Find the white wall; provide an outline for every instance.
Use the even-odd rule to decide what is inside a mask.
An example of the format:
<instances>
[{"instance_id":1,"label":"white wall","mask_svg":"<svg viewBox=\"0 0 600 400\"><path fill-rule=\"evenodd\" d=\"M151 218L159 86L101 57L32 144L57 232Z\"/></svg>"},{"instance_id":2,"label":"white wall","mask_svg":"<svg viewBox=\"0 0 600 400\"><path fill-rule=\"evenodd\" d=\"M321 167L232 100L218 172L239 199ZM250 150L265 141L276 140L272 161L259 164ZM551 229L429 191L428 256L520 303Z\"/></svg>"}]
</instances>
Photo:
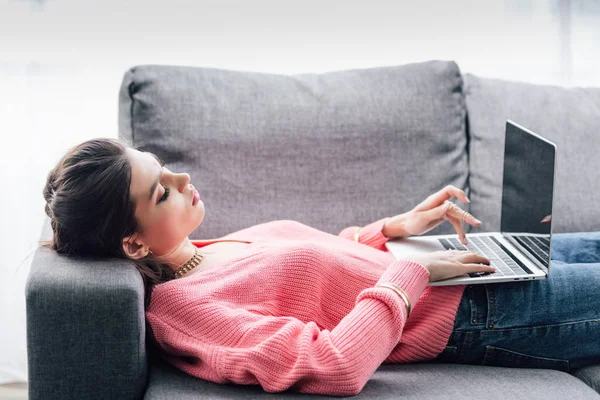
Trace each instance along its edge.
<instances>
[{"instance_id":1,"label":"white wall","mask_svg":"<svg viewBox=\"0 0 600 400\"><path fill-rule=\"evenodd\" d=\"M68 147L91 137L117 135L117 94L123 73L130 66L149 63L205 66L290 74L399 64L432 59L456 60L463 71L491 77L568 86L600 86L600 53L595 43L600 43L600 11L593 0L513 0L327 1L245 1L239 0L150 2L146 0L52 0L46 1L0 0L0 217L1 225L0 250L3 260L0 266L0 383L27 380L24 286L44 215L44 201L41 193L47 173Z\"/></svg>"}]
</instances>

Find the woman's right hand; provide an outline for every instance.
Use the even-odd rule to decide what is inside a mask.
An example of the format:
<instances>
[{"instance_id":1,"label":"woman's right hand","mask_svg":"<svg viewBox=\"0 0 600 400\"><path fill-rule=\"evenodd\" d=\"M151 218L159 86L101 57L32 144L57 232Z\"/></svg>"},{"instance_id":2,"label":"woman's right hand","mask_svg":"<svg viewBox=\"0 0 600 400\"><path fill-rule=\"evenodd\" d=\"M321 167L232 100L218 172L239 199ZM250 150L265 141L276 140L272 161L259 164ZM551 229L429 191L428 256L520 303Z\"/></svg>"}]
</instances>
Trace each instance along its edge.
<instances>
[{"instance_id":1,"label":"woman's right hand","mask_svg":"<svg viewBox=\"0 0 600 400\"><path fill-rule=\"evenodd\" d=\"M433 282L445 279L461 276L470 273L477 273L492 272L496 269L489 265L491 261L486 257L477 254L471 251L455 250L447 250L413 255L408 259L421 265L427 269L430 273L429 282Z\"/></svg>"}]
</instances>

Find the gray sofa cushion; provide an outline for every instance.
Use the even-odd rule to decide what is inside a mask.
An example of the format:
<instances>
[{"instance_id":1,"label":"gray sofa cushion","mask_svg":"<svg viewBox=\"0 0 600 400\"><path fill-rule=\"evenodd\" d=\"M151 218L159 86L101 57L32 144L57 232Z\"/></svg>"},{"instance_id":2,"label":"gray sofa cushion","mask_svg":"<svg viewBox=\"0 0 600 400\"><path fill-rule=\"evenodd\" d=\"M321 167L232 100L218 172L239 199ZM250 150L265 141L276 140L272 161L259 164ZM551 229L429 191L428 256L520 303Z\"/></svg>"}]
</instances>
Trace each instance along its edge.
<instances>
[{"instance_id":1,"label":"gray sofa cushion","mask_svg":"<svg viewBox=\"0 0 600 400\"><path fill-rule=\"evenodd\" d=\"M421 64L292 76L191 67L139 66L126 73L121 89L119 113L120 136L141 149L154 152L165 161L171 170L189 172L207 210L203 225L190 237L217 237L273 219L292 219L331 233L337 233L347 226L367 224L383 217L406 211L448 183L465 189L467 180L465 109L461 75L455 62L434 61ZM453 232L451 224L444 224L429 234Z\"/></svg>"},{"instance_id":2,"label":"gray sofa cushion","mask_svg":"<svg viewBox=\"0 0 600 400\"><path fill-rule=\"evenodd\" d=\"M380 366L360 393L351 399L461 399L470 398L501 399L583 399L587 400L600 398L597 393L578 379L566 373L554 370L542 369L506 368L482 366L427 363L415 364L387 364ZM202 398L213 399L302 398L309 398L313 396L288 391L280 394L265 393L259 385L216 384L193 377L162 363L151 364L145 400L192 399ZM319 399L339 399L339 397L318 396Z\"/></svg>"},{"instance_id":3,"label":"gray sofa cushion","mask_svg":"<svg viewBox=\"0 0 600 400\"><path fill-rule=\"evenodd\" d=\"M506 119L510 119L552 141L557 144L557 167L553 223L553 232L595 231L600 230L600 188L598 147L600 143L600 88L574 88L570 89L489 79L465 74L465 91L468 110L469 151L471 202L471 212L484 223L471 232L500 230L500 212L505 123Z\"/></svg>"}]
</instances>

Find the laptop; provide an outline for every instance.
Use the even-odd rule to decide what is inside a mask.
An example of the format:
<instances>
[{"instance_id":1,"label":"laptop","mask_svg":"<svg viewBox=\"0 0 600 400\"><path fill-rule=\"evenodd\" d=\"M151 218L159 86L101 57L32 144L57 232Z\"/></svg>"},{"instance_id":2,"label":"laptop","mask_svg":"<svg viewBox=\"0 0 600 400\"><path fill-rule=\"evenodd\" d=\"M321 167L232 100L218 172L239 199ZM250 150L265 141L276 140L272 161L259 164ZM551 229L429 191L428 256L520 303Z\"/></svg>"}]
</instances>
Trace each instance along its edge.
<instances>
[{"instance_id":1,"label":"laptop","mask_svg":"<svg viewBox=\"0 0 600 400\"><path fill-rule=\"evenodd\" d=\"M489 273L474 273L429 283L429 286L488 284L499 282L531 281L549 278L550 272L550 264L552 237L552 222L556 158L556 145L550 141L512 121L506 121L501 210L501 232L484 232L467 234L468 245L461 244L457 234L422 236L417 236L387 241L385 246L396 259L410 259L411 254L424 252L441 251L448 249L470 250L489 258L496 271Z\"/></svg>"}]
</instances>

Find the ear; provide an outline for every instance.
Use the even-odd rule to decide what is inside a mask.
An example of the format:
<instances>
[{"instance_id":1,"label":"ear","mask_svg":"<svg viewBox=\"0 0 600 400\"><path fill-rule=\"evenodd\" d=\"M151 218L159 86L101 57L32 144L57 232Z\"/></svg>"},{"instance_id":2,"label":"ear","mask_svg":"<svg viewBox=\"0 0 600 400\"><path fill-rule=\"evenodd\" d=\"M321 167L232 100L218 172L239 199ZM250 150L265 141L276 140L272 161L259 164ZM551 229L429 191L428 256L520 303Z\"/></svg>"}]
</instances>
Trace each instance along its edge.
<instances>
[{"instance_id":1,"label":"ear","mask_svg":"<svg viewBox=\"0 0 600 400\"><path fill-rule=\"evenodd\" d=\"M149 248L145 244L138 234L135 234L124 238L122 243L125 254L129 257L133 259L140 259L148 255Z\"/></svg>"}]
</instances>

